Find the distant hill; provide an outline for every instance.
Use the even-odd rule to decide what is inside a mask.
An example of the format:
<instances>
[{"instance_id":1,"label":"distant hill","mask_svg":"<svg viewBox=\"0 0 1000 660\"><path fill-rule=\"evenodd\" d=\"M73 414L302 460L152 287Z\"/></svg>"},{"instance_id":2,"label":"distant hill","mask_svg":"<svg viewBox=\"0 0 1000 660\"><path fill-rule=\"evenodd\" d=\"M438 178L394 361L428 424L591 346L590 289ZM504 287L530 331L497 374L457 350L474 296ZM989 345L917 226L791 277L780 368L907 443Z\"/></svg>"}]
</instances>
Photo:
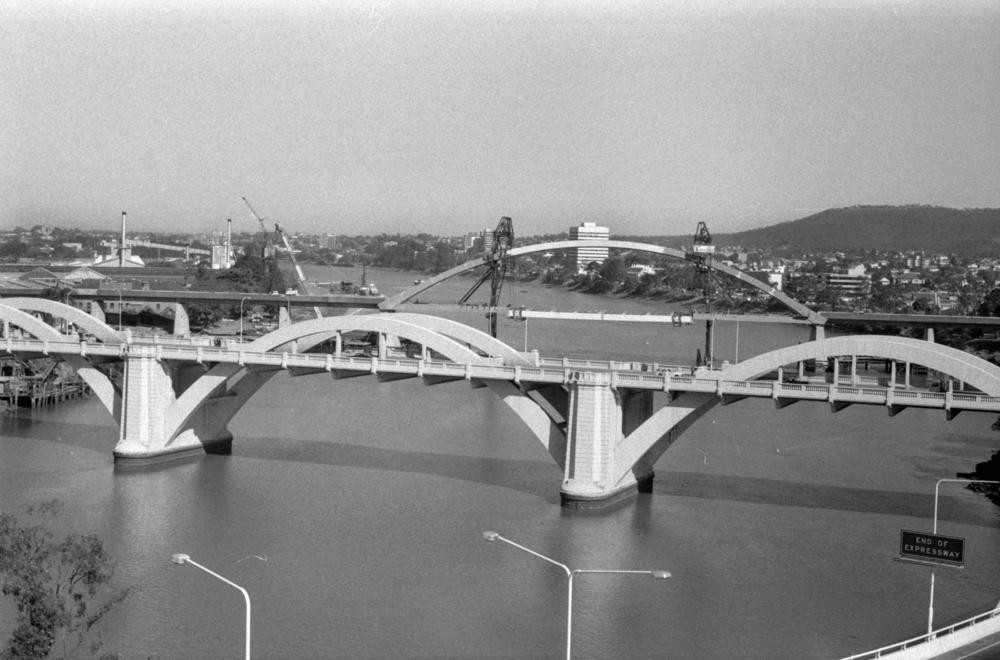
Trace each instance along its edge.
<instances>
[{"instance_id":1,"label":"distant hill","mask_svg":"<svg viewBox=\"0 0 1000 660\"><path fill-rule=\"evenodd\" d=\"M878 249L897 251L921 251L968 256L1000 255L1000 209L957 209L928 206L857 206L827 210L798 220L736 233L713 235L714 243L719 246L739 245L745 248L767 248L808 253Z\"/></svg>"}]
</instances>

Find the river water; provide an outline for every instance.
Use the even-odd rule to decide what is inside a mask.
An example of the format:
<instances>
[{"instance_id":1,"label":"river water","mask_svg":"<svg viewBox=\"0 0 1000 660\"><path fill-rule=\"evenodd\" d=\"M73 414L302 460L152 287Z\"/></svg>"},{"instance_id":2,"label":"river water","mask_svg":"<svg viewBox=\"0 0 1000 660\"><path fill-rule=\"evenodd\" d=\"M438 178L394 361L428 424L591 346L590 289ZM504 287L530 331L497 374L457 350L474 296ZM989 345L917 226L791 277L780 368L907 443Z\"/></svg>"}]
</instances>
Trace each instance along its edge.
<instances>
[{"instance_id":1,"label":"river water","mask_svg":"<svg viewBox=\"0 0 1000 660\"><path fill-rule=\"evenodd\" d=\"M896 560L900 529L930 531L935 480L969 470L999 447L991 416L966 413L947 423L942 412L906 410L891 419L883 408L854 406L833 415L827 405L800 403L778 411L771 402L748 400L717 408L697 422L658 462L653 492L599 513L564 510L559 503L560 470L491 392L460 382L440 385L280 374L258 393L232 423L233 453L140 472L114 471L111 455L117 431L95 398L0 419L0 506L8 510L42 499L62 498L73 530L100 533L118 561L117 583L139 589L111 614L102 631L107 649L128 658L237 658L243 653L243 600L238 592L194 568L171 564L170 555L179 551L247 588L253 603L253 652L257 658L560 658L564 653L566 582L561 570L504 544L483 542L481 531L490 529L575 568L666 569L674 576L665 582L637 576L581 575L574 584L574 656L580 658L835 658L919 634L926 628L930 570ZM935 622L944 623L992 607L1000 596L1000 509L956 485L943 485L938 533L966 538L966 569L936 569ZM691 362L704 340L704 328L532 321L502 324L501 339L550 354L634 357L669 362ZM664 312L663 307L519 284L504 302L542 309ZM800 332L745 324L720 327L714 350L720 359L737 359L802 338ZM412 274L368 271L384 294L411 284ZM359 274L328 268L307 273L314 280L358 279ZM462 280L425 300L455 300L470 280ZM0 634L10 628L11 608L0 606ZM458 315L484 329L482 311Z\"/></svg>"}]
</instances>

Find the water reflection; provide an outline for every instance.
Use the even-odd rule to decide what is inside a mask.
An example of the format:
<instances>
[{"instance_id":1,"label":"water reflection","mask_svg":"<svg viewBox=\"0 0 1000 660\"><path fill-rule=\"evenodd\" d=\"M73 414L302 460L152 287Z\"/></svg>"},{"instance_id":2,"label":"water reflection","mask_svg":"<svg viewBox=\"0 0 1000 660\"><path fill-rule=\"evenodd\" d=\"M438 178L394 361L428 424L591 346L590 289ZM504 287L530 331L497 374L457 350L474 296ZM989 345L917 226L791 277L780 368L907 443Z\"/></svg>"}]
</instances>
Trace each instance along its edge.
<instances>
[{"instance_id":1,"label":"water reflection","mask_svg":"<svg viewBox=\"0 0 1000 660\"><path fill-rule=\"evenodd\" d=\"M345 467L384 471L393 471L436 476L513 489L553 504L559 502L559 485L562 475L554 464L533 461L426 453L355 445L351 444L295 440L273 437L240 441L238 455L255 459Z\"/></svg>"}]
</instances>

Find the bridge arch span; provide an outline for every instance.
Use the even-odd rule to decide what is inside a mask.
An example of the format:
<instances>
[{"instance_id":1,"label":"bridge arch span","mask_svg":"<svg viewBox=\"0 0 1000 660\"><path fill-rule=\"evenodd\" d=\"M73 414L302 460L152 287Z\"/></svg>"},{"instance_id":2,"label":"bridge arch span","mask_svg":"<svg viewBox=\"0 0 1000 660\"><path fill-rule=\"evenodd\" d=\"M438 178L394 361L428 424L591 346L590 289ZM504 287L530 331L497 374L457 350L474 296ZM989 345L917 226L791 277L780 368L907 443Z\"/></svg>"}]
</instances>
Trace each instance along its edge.
<instances>
[{"instance_id":1,"label":"bridge arch span","mask_svg":"<svg viewBox=\"0 0 1000 660\"><path fill-rule=\"evenodd\" d=\"M923 340L909 338L877 335L856 335L829 338L791 346L760 355L730 367L721 373L720 378L747 380L757 378L784 365L811 359L825 359L843 356L863 356L919 364L969 384L990 396L1000 396L1000 367L983 359L960 350Z\"/></svg>"},{"instance_id":2,"label":"bridge arch span","mask_svg":"<svg viewBox=\"0 0 1000 660\"><path fill-rule=\"evenodd\" d=\"M271 332L248 344L247 349L254 351L273 351L283 346L302 339L308 340L320 336L328 337L335 332L365 331L393 335L420 343L453 360L477 362L483 359L478 352L429 328L433 324L433 318L414 314L405 319L395 314L370 314L327 317L296 323ZM488 350L479 349L488 354ZM473 344L473 348L481 348Z\"/></svg>"},{"instance_id":3,"label":"bridge arch span","mask_svg":"<svg viewBox=\"0 0 1000 660\"><path fill-rule=\"evenodd\" d=\"M772 351L731 366L719 373L718 378L728 380L753 380L786 365L806 360L850 356L863 356L921 365L971 385L989 396L1000 397L1000 367L963 351L923 340L901 337L874 335L856 335L821 339ZM623 441L616 451L616 483L626 483L636 471L650 473L653 465L682 432L722 400L714 394L682 393L656 412Z\"/></svg>"},{"instance_id":4,"label":"bridge arch span","mask_svg":"<svg viewBox=\"0 0 1000 660\"><path fill-rule=\"evenodd\" d=\"M414 314L372 314L328 317L297 323L268 334L245 346L250 351L275 351L299 341L298 348L309 348L338 332L362 331L386 333L417 342L456 362L483 363L499 358L507 363L530 365L530 360L502 342L468 326L444 319ZM182 392L168 408L165 419L167 449L173 444L187 445L206 440L214 441L228 434L227 427L232 418L253 395L277 372L249 369L238 365L221 363L215 365ZM547 448L559 445L552 438L561 433L542 408L511 383L489 381L486 385L516 413Z\"/></svg>"},{"instance_id":5,"label":"bridge arch span","mask_svg":"<svg viewBox=\"0 0 1000 660\"><path fill-rule=\"evenodd\" d=\"M121 336L115 329L91 315L75 307L56 301L43 298L15 297L2 299L2 304L29 312L40 312L54 317L63 319L82 329L96 338L103 343L110 344L120 344L124 341Z\"/></svg>"},{"instance_id":6,"label":"bridge arch span","mask_svg":"<svg viewBox=\"0 0 1000 660\"><path fill-rule=\"evenodd\" d=\"M117 416L121 404L121 391L104 373L99 370L88 360L82 356L68 355L61 358L70 365L95 393L108 412L113 416ZM55 328L20 308L7 304L10 301L34 300L35 299L4 299L0 306L0 320L15 326L39 340L64 340L68 338ZM59 306L57 316L72 308L53 301L47 301ZM44 308L35 310L28 306L31 311L41 311L48 313ZM120 342L120 338L115 332L115 336ZM86 316L82 311L75 310Z\"/></svg>"},{"instance_id":7,"label":"bridge arch span","mask_svg":"<svg viewBox=\"0 0 1000 660\"><path fill-rule=\"evenodd\" d=\"M663 246L629 241L607 240L567 240L550 242L514 248L506 253L510 257L556 250L585 248L589 247L626 250L662 255L686 261L686 253L677 249ZM713 260L708 264L710 268L740 281L766 294L782 303L796 315L807 319L817 325L824 325L826 321L824 317L775 288L739 270ZM390 311L443 281L472 270L487 263L486 256L466 262L412 287L391 298L386 299L379 307L384 310Z\"/></svg>"},{"instance_id":8,"label":"bridge arch span","mask_svg":"<svg viewBox=\"0 0 1000 660\"><path fill-rule=\"evenodd\" d=\"M407 321L418 323L422 326L463 343L474 347L492 357L500 357L509 365L520 364L528 367L534 363L523 354L504 342L499 340L484 332L462 323L443 318L426 315L403 313L396 313L392 315Z\"/></svg>"},{"instance_id":9,"label":"bridge arch span","mask_svg":"<svg viewBox=\"0 0 1000 660\"><path fill-rule=\"evenodd\" d=\"M36 338L42 340L62 340L68 338L55 328L25 311L9 305L4 302L0 304L0 320L17 327Z\"/></svg>"}]
</instances>

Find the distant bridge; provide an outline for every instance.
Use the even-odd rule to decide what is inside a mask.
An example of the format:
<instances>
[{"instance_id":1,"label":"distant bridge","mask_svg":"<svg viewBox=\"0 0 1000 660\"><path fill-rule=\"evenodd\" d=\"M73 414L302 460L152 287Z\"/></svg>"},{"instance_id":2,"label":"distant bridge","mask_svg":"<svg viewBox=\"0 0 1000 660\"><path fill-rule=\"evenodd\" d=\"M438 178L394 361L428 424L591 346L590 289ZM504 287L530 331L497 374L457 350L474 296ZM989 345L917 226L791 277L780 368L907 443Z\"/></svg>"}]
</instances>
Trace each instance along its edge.
<instances>
[{"instance_id":1,"label":"distant bridge","mask_svg":"<svg viewBox=\"0 0 1000 660\"><path fill-rule=\"evenodd\" d=\"M185 289L173 290L144 290L122 289L109 286L96 289L74 289L71 297L75 300L180 303L238 304L242 301L249 305L272 305L278 307L313 307L377 309L384 297L341 294L319 295L306 295L275 293L260 293L229 291L198 291ZM5 300L11 298L40 297L46 289L40 288L17 288L15 289L0 289L0 304L5 304Z\"/></svg>"},{"instance_id":2,"label":"distant bridge","mask_svg":"<svg viewBox=\"0 0 1000 660\"><path fill-rule=\"evenodd\" d=\"M927 341L889 336L858 336L821 339L777 350L719 370L629 362L555 360L520 352L474 328L438 317L399 313L331 317L297 323L277 330L251 343L214 347L187 340L143 341L122 334L75 308L44 299L23 299L0 305L0 319L4 323L0 351L23 357L48 355L66 360L81 374L119 424L119 438L114 451L119 463L150 463L207 451L228 451L233 440L227 424L271 376L283 370L295 375L329 373L335 378L370 375L385 381L419 377L426 384L460 380L489 389L510 407L563 470L563 500L578 506L604 502L622 493L651 486L655 462L686 428L714 406L749 397L771 398L779 409L797 401L826 402L834 412L852 404L883 405L891 416L908 407L940 408L950 418L962 410L1000 413L1000 368L975 356ZM938 373L949 383L944 392L914 386L909 376L917 364ZM350 355L343 339L348 332L374 333L379 338L368 356ZM859 372L859 365L881 360L889 369L883 377ZM69 337L36 316L72 324L78 334ZM818 375L806 376L804 364L816 360ZM113 378L112 367L124 374Z\"/></svg>"},{"instance_id":3,"label":"distant bridge","mask_svg":"<svg viewBox=\"0 0 1000 660\"><path fill-rule=\"evenodd\" d=\"M508 257L562 250L591 248L624 250L661 255L687 261L686 255L683 251L673 248L651 244L613 240L565 240L512 248L507 253ZM825 321L819 314L770 285L759 280L742 271L728 266L717 260L705 264L711 269L738 280L780 302L799 317L808 319L817 325L822 325ZM425 291L446 280L487 264L489 260L484 256L464 263L405 290L401 293L385 300L380 306L381 310L389 311L415 298Z\"/></svg>"}]
</instances>

